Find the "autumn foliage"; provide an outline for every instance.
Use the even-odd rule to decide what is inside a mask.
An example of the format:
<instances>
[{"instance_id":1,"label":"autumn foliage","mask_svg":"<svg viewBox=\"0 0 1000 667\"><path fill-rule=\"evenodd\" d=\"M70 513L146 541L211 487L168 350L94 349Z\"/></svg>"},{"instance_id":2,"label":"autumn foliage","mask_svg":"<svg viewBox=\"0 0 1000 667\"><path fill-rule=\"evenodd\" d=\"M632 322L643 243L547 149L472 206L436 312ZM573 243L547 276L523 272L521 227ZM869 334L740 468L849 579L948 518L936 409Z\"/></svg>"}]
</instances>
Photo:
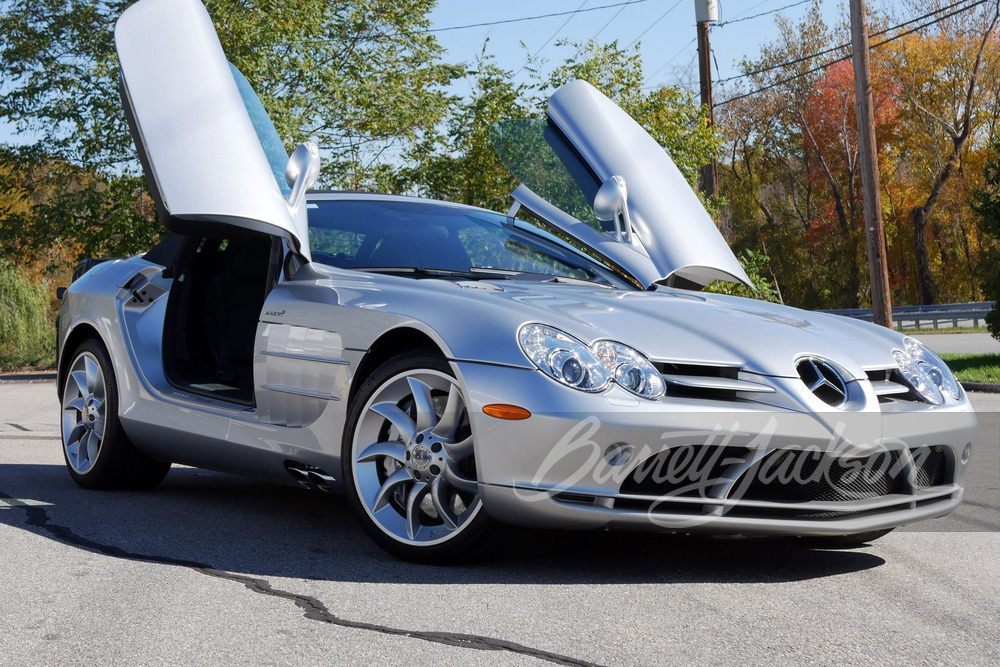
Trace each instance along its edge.
<instances>
[{"instance_id":1,"label":"autumn foliage","mask_svg":"<svg viewBox=\"0 0 1000 667\"><path fill-rule=\"evenodd\" d=\"M843 308L870 305L853 73L846 26L826 27L817 6L797 25L780 18L781 39L765 46L759 59L742 63L746 87L758 90L727 104L718 113L728 148L722 171L727 200L726 221L738 248L765 249L784 298L793 304L813 308ZM969 193L981 183L985 150L1000 110L1000 40L997 36L997 3L984 3L909 34L886 27L893 17L875 17L872 55L873 103L892 302L897 304L981 300L981 257L985 251L984 240L969 204ZM916 0L908 5L914 13L944 10L948 5L936 0ZM830 52L830 43L844 46Z\"/></svg>"}]
</instances>

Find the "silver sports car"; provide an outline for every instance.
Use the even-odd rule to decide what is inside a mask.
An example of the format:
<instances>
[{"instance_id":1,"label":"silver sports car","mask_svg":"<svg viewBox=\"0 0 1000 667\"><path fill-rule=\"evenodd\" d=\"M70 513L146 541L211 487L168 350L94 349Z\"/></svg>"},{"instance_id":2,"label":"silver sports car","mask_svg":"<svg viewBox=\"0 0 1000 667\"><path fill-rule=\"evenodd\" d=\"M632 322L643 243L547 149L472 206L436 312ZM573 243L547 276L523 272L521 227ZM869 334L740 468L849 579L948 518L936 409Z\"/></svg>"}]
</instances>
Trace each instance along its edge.
<instances>
[{"instance_id":1,"label":"silver sports car","mask_svg":"<svg viewBox=\"0 0 1000 667\"><path fill-rule=\"evenodd\" d=\"M501 122L491 132L498 153L520 182L507 213L403 196L308 191L320 171L317 148L303 143L289 157L250 85L227 61L209 17L199 0L142 0L125 11L116 28L123 105L160 217L170 233L145 255L100 263L75 282L63 297L58 336L63 449L71 477L86 488L149 487L160 482L174 462L345 493L366 532L391 554L411 560L448 562L480 550L498 523L559 528L614 528L812 536L867 541L897 526L949 513L959 502L978 421L961 386L939 357L911 337L854 320L700 291L714 280L749 282L743 269L667 153L632 119L585 81L573 81L553 93L544 119Z\"/></svg>"}]
</instances>

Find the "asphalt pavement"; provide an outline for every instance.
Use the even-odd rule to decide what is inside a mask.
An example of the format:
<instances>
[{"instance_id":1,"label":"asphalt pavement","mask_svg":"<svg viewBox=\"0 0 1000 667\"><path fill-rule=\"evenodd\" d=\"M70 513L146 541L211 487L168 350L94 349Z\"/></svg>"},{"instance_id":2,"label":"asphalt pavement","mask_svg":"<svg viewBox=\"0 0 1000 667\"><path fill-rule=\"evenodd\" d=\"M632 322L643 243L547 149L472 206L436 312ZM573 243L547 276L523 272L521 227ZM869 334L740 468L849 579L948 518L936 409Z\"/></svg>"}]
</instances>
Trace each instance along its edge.
<instances>
[{"instance_id":1,"label":"asphalt pavement","mask_svg":"<svg viewBox=\"0 0 1000 667\"><path fill-rule=\"evenodd\" d=\"M358 528L342 498L176 466L161 486L152 492L87 492L73 484L63 465L58 432L58 407L53 382L0 384L0 665L269 664L559 664L927 664L996 665L1000 657L1000 395L972 394L982 422L964 503L950 516L901 529L863 548L828 550L788 539L726 539L622 533L511 532L506 547L485 563L449 569L396 562L375 547Z\"/></svg>"},{"instance_id":2,"label":"asphalt pavement","mask_svg":"<svg viewBox=\"0 0 1000 667\"><path fill-rule=\"evenodd\" d=\"M988 333L967 333L918 334L915 337L936 352L940 354L947 353L1000 354L1000 342Z\"/></svg>"}]
</instances>

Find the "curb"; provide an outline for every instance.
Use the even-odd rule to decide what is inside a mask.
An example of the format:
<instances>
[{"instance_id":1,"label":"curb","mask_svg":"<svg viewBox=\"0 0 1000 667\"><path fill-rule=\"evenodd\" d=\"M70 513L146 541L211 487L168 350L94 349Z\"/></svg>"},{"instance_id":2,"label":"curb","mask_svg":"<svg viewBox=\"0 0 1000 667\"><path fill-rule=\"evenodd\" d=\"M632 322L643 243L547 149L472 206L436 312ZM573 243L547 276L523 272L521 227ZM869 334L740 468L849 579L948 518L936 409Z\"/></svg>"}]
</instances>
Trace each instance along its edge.
<instances>
[{"instance_id":1,"label":"curb","mask_svg":"<svg viewBox=\"0 0 1000 667\"><path fill-rule=\"evenodd\" d=\"M57 376L56 372L27 373L20 373L0 374L0 383L31 382L56 380Z\"/></svg>"},{"instance_id":2,"label":"curb","mask_svg":"<svg viewBox=\"0 0 1000 667\"><path fill-rule=\"evenodd\" d=\"M1000 393L1000 384L969 382L961 382L962 387L967 391L989 393Z\"/></svg>"}]
</instances>

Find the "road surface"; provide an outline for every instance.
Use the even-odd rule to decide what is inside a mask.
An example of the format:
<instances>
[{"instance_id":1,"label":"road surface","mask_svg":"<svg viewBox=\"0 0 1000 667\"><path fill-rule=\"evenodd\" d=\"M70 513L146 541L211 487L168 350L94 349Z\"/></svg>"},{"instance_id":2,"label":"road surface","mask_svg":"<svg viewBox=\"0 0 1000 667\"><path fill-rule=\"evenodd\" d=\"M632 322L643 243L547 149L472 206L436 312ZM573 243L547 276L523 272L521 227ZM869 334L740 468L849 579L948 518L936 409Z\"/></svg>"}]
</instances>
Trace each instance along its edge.
<instances>
[{"instance_id":1,"label":"road surface","mask_svg":"<svg viewBox=\"0 0 1000 667\"><path fill-rule=\"evenodd\" d=\"M841 550L814 549L789 539L715 539L651 534L516 532L505 550L483 564L450 568L417 566L392 560L362 535L343 499L177 466L157 491L138 493L87 492L75 486L63 467L57 423L58 407L52 382L0 386L0 665L312 664L413 665L430 663L492 665L571 664L921 664L1000 665L1000 395L974 395L983 423L964 504L953 515L897 531L861 549Z\"/></svg>"}]
</instances>

